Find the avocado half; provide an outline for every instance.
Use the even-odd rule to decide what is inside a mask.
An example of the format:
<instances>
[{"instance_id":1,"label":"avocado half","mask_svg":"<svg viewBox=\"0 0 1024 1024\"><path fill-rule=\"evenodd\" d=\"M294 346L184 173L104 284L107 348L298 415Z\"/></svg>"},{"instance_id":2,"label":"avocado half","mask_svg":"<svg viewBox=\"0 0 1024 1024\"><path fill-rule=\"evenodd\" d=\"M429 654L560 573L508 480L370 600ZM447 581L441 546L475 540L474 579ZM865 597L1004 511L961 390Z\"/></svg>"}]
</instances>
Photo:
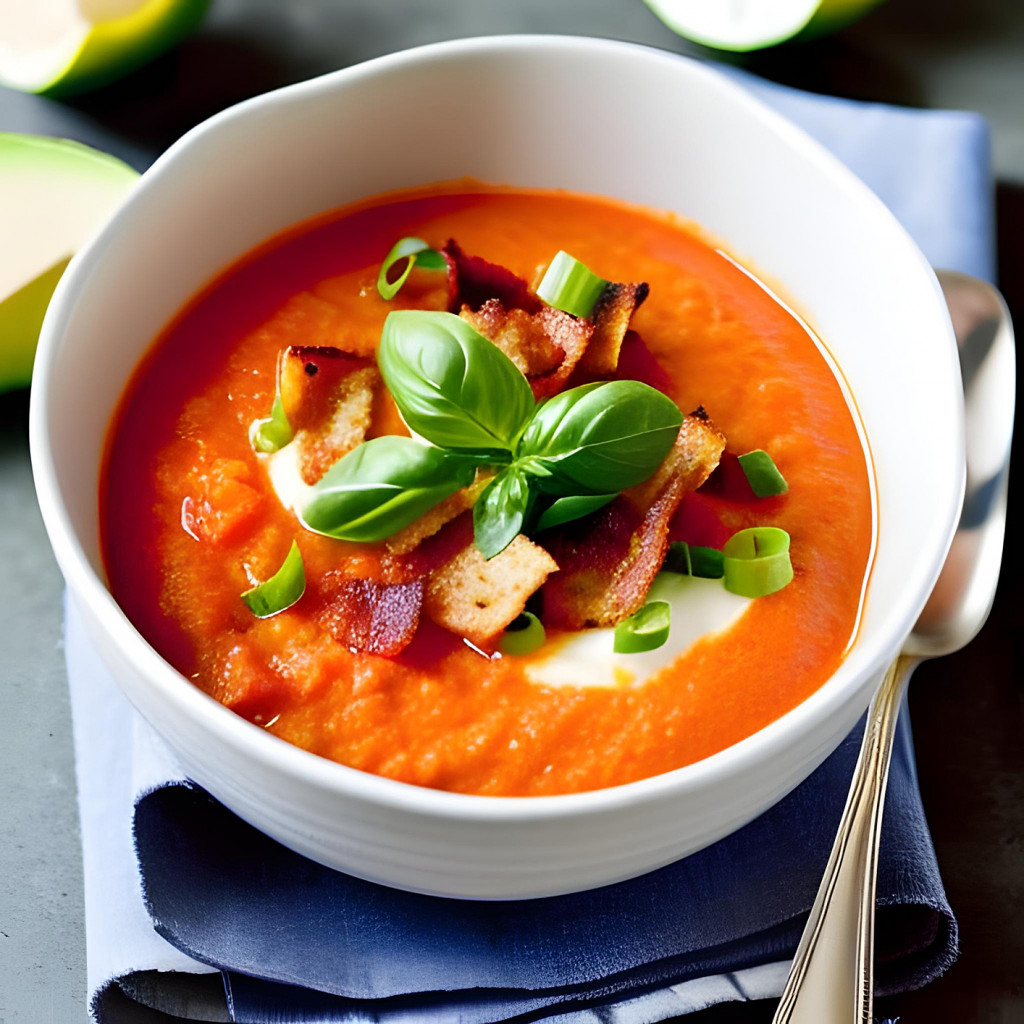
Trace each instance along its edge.
<instances>
[{"instance_id":1,"label":"avocado half","mask_svg":"<svg viewBox=\"0 0 1024 1024\"><path fill-rule=\"evenodd\" d=\"M65 267L73 256L117 207L139 176L137 172L122 161L75 142L45 137L0 133L0 235L5 243L0 249L0 392L29 385L36 344L46 307Z\"/></svg>"}]
</instances>

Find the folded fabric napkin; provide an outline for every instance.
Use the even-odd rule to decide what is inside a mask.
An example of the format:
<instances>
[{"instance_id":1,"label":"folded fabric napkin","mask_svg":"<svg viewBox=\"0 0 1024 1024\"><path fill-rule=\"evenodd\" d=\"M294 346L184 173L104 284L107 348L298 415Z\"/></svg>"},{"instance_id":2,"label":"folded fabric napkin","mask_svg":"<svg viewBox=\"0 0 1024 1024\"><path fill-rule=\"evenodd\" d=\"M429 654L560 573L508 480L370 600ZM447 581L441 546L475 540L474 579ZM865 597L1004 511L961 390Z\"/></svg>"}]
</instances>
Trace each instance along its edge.
<instances>
[{"instance_id":1,"label":"folded fabric napkin","mask_svg":"<svg viewBox=\"0 0 1024 1024\"><path fill-rule=\"evenodd\" d=\"M83 842L91 1009L97 1022L191 1021L479 1024L510 1020L551 1020L566 1024L648 1024L728 1000L777 996L830 849L859 745L858 729L805 783L756 821L707 850L644 877L588 893L513 903L474 903L411 895L364 882L314 864L255 831L186 780L166 747L125 701L92 649L70 601L66 618L66 650L74 726ZM898 215L934 264L992 277L993 253L988 132L982 119L966 113L913 111L807 95L728 71L764 100L808 130L854 169ZM943 972L956 956L956 924L944 895L919 797L909 727L904 714L897 736L884 819L878 890L878 987L881 994L919 986Z\"/></svg>"}]
</instances>

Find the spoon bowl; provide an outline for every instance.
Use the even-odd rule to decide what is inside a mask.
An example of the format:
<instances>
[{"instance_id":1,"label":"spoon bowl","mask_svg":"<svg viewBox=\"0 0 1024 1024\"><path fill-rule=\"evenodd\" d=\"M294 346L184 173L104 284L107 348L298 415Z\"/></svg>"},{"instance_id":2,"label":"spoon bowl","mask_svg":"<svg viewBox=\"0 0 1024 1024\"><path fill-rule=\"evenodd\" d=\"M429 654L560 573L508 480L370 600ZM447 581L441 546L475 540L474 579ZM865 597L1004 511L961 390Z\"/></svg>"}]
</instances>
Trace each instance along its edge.
<instances>
[{"instance_id":1,"label":"spoon bowl","mask_svg":"<svg viewBox=\"0 0 1024 1024\"><path fill-rule=\"evenodd\" d=\"M1001 295L993 286L967 275L951 271L938 271L938 278L949 306L959 349L964 388L967 468L966 492L960 522L938 581L902 651L922 659L952 654L970 642L982 627L992 607L1001 559L1005 529L1009 460L1014 411L1015 352L1010 314Z\"/></svg>"}]
</instances>

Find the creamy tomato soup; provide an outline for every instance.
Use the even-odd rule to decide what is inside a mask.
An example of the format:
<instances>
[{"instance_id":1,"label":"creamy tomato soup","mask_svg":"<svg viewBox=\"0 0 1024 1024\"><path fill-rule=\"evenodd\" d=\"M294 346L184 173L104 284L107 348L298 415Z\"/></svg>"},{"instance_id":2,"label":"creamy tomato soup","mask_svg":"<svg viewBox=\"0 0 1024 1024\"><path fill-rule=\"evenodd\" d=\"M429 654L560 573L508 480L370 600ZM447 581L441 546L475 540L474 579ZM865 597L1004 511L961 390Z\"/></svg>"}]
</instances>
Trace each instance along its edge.
<instances>
[{"instance_id":1,"label":"creamy tomato soup","mask_svg":"<svg viewBox=\"0 0 1024 1024\"><path fill-rule=\"evenodd\" d=\"M676 218L604 199L566 193L495 188L464 182L381 197L339 210L271 240L212 282L163 332L133 378L111 427L101 493L102 541L111 591L139 630L163 657L214 698L274 735L344 765L419 785L475 794L534 795L575 792L625 783L692 763L748 736L803 701L836 670L855 633L872 544L872 505L865 451L842 388L811 334L757 282ZM610 473L571 474L526 428L490 454L436 428L414 429L397 381L408 365L432 358L428 333L394 366L376 356L387 316L396 310L452 310L469 332L470 355L483 337L501 353L496 372L478 372L496 415L527 423L580 386L608 381L642 381L599 394L633 397L669 424L636 431L636 454L608 462ZM331 536L308 503L314 495L334 515L340 460L364 452L362 473L399 476L393 460L373 459L395 439L453 479L418 505L349 517ZM789 539L787 575L760 596L739 593L684 560L742 563L719 554L740 531L769 527ZM560 250L600 277L591 299L543 301L545 270ZM420 238L429 249L390 301L377 288L382 259L403 238ZM759 450L786 485L760 498L742 455ZM253 439L276 407L288 420L283 438ZM283 567L294 544L306 586L299 592ZM577 518L539 528L560 496ZM556 431L584 431L606 415L599 409L581 425L559 419ZM530 387L509 385L508 359L525 374ZM270 608L242 598L280 572L261 592ZM508 542L508 510L521 513L519 532ZM402 476L401 501L416 490Z\"/></svg>"}]
</instances>

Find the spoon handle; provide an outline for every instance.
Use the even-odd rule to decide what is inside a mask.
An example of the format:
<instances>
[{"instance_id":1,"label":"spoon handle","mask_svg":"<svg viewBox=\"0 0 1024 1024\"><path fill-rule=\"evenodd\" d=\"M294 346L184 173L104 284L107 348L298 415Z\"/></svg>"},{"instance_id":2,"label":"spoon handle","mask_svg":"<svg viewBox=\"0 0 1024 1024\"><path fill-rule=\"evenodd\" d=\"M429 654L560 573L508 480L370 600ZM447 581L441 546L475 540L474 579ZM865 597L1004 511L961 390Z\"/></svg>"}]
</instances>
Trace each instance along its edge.
<instances>
[{"instance_id":1,"label":"spoon handle","mask_svg":"<svg viewBox=\"0 0 1024 1024\"><path fill-rule=\"evenodd\" d=\"M856 769L831 855L797 951L772 1024L870 1023L873 1015L873 966L876 875L881 819L894 734L906 681L920 659L902 654L889 667L871 703Z\"/></svg>"}]
</instances>

